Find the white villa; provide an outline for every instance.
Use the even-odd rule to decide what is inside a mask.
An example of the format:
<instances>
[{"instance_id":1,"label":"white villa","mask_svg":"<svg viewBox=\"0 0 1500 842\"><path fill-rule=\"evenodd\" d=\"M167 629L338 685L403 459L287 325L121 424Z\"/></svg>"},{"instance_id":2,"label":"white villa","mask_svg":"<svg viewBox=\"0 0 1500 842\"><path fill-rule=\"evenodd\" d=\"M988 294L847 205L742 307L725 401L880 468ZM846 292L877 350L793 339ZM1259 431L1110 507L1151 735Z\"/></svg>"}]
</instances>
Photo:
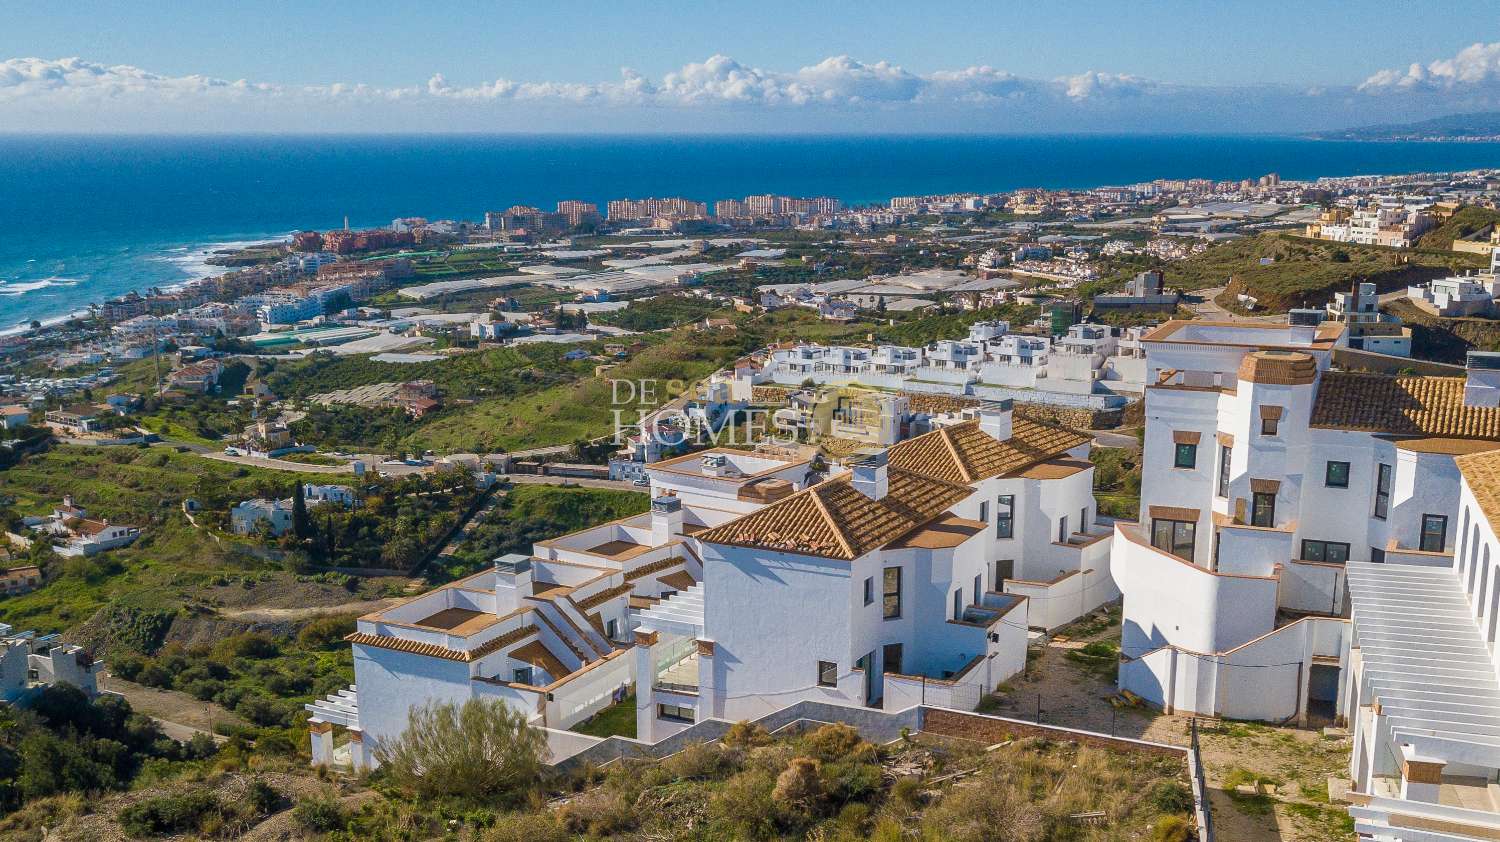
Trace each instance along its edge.
<instances>
[{"instance_id":1,"label":"white villa","mask_svg":"<svg viewBox=\"0 0 1500 842\"><path fill-rule=\"evenodd\" d=\"M1145 387L1145 359L1138 340L1145 329L1091 324L1074 325L1060 338L1010 333L1007 321L991 321L972 324L967 340L938 340L920 348L884 345L872 348L805 344L773 350L763 366L736 368L733 396L748 401L755 384L797 385L810 381L819 385L859 385L878 388L1096 408L1123 406L1129 393L1138 393Z\"/></svg>"},{"instance_id":2,"label":"white villa","mask_svg":"<svg viewBox=\"0 0 1500 842\"><path fill-rule=\"evenodd\" d=\"M0 623L0 701L10 705L22 699L37 688L58 683L73 684L92 698L97 695L97 675L103 670L104 662L96 662L79 646L61 643L56 634L38 635L33 631L16 632L10 625Z\"/></svg>"},{"instance_id":3,"label":"white villa","mask_svg":"<svg viewBox=\"0 0 1500 842\"><path fill-rule=\"evenodd\" d=\"M1024 667L1027 629L1059 625L1118 596L1109 574L1109 528L1096 522L1088 436L1016 418L1004 403L836 468L825 478L801 451L713 449L647 465L652 498L651 512L534 544L532 555L503 556L492 568L360 619L353 635L356 685L309 706L314 763L334 762L333 728L349 728L348 763L371 765L374 742L400 734L412 705L479 697L503 699L546 727L555 757L577 752L579 738L564 730L636 690L638 738L653 743L706 718L737 719L779 709L806 699L901 710L924 701L973 708L983 693Z\"/></svg>"},{"instance_id":4,"label":"white villa","mask_svg":"<svg viewBox=\"0 0 1500 842\"><path fill-rule=\"evenodd\" d=\"M23 523L33 531L56 541L53 549L57 554L65 556L89 556L130 545L139 537L141 531L137 527L110 522L109 518L92 518L85 509L75 505L71 495L65 495L61 504L56 506L50 515L23 517Z\"/></svg>"}]
</instances>

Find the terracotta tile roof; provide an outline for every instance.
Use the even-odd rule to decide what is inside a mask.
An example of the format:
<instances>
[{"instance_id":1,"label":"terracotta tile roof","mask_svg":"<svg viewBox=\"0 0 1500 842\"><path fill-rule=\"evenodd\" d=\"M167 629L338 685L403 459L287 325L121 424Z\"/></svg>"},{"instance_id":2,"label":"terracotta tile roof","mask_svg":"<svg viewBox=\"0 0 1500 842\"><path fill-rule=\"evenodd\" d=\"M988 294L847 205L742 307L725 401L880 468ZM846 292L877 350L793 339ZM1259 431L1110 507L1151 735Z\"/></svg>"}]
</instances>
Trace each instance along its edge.
<instances>
[{"instance_id":1,"label":"terracotta tile roof","mask_svg":"<svg viewBox=\"0 0 1500 842\"><path fill-rule=\"evenodd\" d=\"M583 599L576 604L585 611L591 610L623 594L630 593L631 587L628 583L602 591Z\"/></svg>"},{"instance_id":2,"label":"terracotta tile roof","mask_svg":"<svg viewBox=\"0 0 1500 842\"><path fill-rule=\"evenodd\" d=\"M569 674L569 671L558 657L540 640L535 640L511 652L510 657L543 669L554 679L561 678Z\"/></svg>"},{"instance_id":3,"label":"terracotta tile roof","mask_svg":"<svg viewBox=\"0 0 1500 842\"><path fill-rule=\"evenodd\" d=\"M1012 437L1003 443L979 429L977 420L941 428L888 448L888 491L880 501L873 500L852 487L847 475L804 490L760 510L701 533L698 537L703 542L770 549L850 561L892 542L935 519L972 493L972 482L1023 470L1088 442L1090 438L1067 429L1015 417Z\"/></svg>"},{"instance_id":4,"label":"terracotta tile roof","mask_svg":"<svg viewBox=\"0 0 1500 842\"><path fill-rule=\"evenodd\" d=\"M377 635L360 632L351 633L343 639L347 642L456 661L474 661L537 632L537 625L526 625L501 635L471 650L457 650L435 644L411 640L395 636Z\"/></svg>"},{"instance_id":5,"label":"terracotta tile roof","mask_svg":"<svg viewBox=\"0 0 1500 842\"><path fill-rule=\"evenodd\" d=\"M1260 350L1246 354L1242 360L1237 372L1238 379L1250 382L1275 385L1305 385L1314 382L1318 371L1316 362L1311 355L1302 352L1290 351Z\"/></svg>"},{"instance_id":6,"label":"terracotta tile roof","mask_svg":"<svg viewBox=\"0 0 1500 842\"><path fill-rule=\"evenodd\" d=\"M980 429L976 420L938 429L926 434L893 445L888 451L889 466L922 473L937 478L965 484L1021 470L1089 442L1089 437L1065 428L1014 416L1012 435L1009 440L1001 442Z\"/></svg>"},{"instance_id":7,"label":"terracotta tile roof","mask_svg":"<svg viewBox=\"0 0 1500 842\"><path fill-rule=\"evenodd\" d=\"M1485 452L1466 454L1455 457L1455 462L1472 491L1481 510L1495 532L1500 533L1500 449Z\"/></svg>"},{"instance_id":8,"label":"terracotta tile roof","mask_svg":"<svg viewBox=\"0 0 1500 842\"><path fill-rule=\"evenodd\" d=\"M1395 434L1487 439L1500 439L1500 408L1468 407L1463 401L1465 379L1461 377L1399 376L1332 371L1322 374L1309 426Z\"/></svg>"}]
</instances>

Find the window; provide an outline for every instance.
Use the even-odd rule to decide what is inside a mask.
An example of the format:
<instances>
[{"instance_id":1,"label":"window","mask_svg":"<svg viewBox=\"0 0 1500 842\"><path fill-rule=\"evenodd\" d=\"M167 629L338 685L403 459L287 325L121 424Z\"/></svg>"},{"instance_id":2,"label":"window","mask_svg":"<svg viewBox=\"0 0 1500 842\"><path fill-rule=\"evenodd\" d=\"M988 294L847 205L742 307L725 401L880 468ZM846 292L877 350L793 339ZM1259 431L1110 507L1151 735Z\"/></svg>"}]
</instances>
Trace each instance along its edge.
<instances>
[{"instance_id":1,"label":"window","mask_svg":"<svg viewBox=\"0 0 1500 842\"><path fill-rule=\"evenodd\" d=\"M1325 472L1325 486L1336 488L1348 488L1350 476L1350 463L1346 461L1327 461Z\"/></svg>"},{"instance_id":2,"label":"window","mask_svg":"<svg viewBox=\"0 0 1500 842\"><path fill-rule=\"evenodd\" d=\"M873 581L873 577L866 577L863 583L863 604L867 606L872 604L874 600Z\"/></svg>"},{"instance_id":3,"label":"window","mask_svg":"<svg viewBox=\"0 0 1500 842\"><path fill-rule=\"evenodd\" d=\"M513 670L513 683L528 685L533 684L533 670L530 666L525 668L518 668Z\"/></svg>"},{"instance_id":4,"label":"window","mask_svg":"<svg viewBox=\"0 0 1500 842\"><path fill-rule=\"evenodd\" d=\"M1013 519L1014 495L998 495L996 509L996 538L1007 539L1013 537Z\"/></svg>"},{"instance_id":5,"label":"window","mask_svg":"<svg viewBox=\"0 0 1500 842\"><path fill-rule=\"evenodd\" d=\"M689 707L665 704L658 704L658 715L660 719L677 722L694 723L694 710Z\"/></svg>"},{"instance_id":6,"label":"window","mask_svg":"<svg viewBox=\"0 0 1500 842\"><path fill-rule=\"evenodd\" d=\"M953 612L952 619L956 621L961 619L963 610L962 589L958 588L953 593Z\"/></svg>"},{"instance_id":7,"label":"window","mask_svg":"<svg viewBox=\"0 0 1500 842\"><path fill-rule=\"evenodd\" d=\"M606 637L612 640L618 638L618 621L614 619L609 619L606 624Z\"/></svg>"},{"instance_id":8,"label":"window","mask_svg":"<svg viewBox=\"0 0 1500 842\"><path fill-rule=\"evenodd\" d=\"M902 585L901 568L897 567L889 567L884 569L883 578L883 619L893 619L901 617L902 611L902 598L901 589Z\"/></svg>"},{"instance_id":9,"label":"window","mask_svg":"<svg viewBox=\"0 0 1500 842\"><path fill-rule=\"evenodd\" d=\"M1266 436L1276 436L1278 428L1279 418L1273 417L1263 417L1261 420L1261 435Z\"/></svg>"},{"instance_id":10,"label":"window","mask_svg":"<svg viewBox=\"0 0 1500 842\"><path fill-rule=\"evenodd\" d=\"M1392 466L1383 463L1378 465L1375 499L1374 517L1383 520L1387 518L1391 491Z\"/></svg>"},{"instance_id":11,"label":"window","mask_svg":"<svg viewBox=\"0 0 1500 842\"><path fill-rule=\"evenodd\" d=\"M1219 468L1217 487L1217 497L1228 497L1232 448L1226 445L1221 445L1220 449Z\"/></svg>"},{"instance_id":12,"label":"window","mask_svg":"<svg viewBox=\"0 0 1500 842\"><path fill-rule=\"evenodd\" d=\"M1190 469L1195 468L1196 460L1197 445L1188 443L1178 443L1175 445L1174 468Z\"/></svg>"},{"instance_id":13,"label":"window","mask_svg":"<svg viewBox=\"0 0 1500 842\"><path fill-rule=\"evenodd\" d=\"M1079 532L1082 533L1086 533L1089 524L1088 511L1088 507L1086 506L1080 509Z\"/></svg>"},{"instance_id":14,"label":"window","mask_svg":"<svg viewBox=\"0 0 1500 842\"><path fill-rule=\"evenodd\" d=\"M1251 525L1259 527L1273 527L1275 523L1275 492L1253 492L1253 500Z\"/></svg>"},{"instance_id":15,"label":"window","mask_svg":"<svg viewBox=\"0 0 1500 842\"><path fill-rule=\"evenodd\" d=\"M1065 515L1059 518L1058 527L1058 534L1057 543L1066 543L1068 532L1068 519Z\"/></svg>"},{"instance_id":16,"label":"window","mask_svg":"<svg viewBox=\"0 0 1500 842\"><path fill-rule=\"evenodd\" d=\"M988 501L981 501L979 505L979 513L978 520L982 522L988 523L989 518L988 515Z\"/></svg>"},{"instance_id":17,"label":"window","mask_svg":"<svg viewBox=\"0 0 1500 842\"><path fill-rule=\"evenodd\" d=\"M1349 560L1350 550L1350 544L1346 543L1316 540L1302 540L1301 560L1335 563L1344 563Z\"/></svg>"},{"instance_id":18,"label":"window","mask_svg":"<svg viewBox=\"0 0 1500 842\"><path fill-rule=\"evenodd\" d=\"M1195 523L1188 521L1176 521L1156 518L1152 523L1152 546L1182 558L1189 559L1193 557L1195 538Z\"/></svg>"},{"instance_id":19,"label":"window","mask_svg":"<svg viewBox=\"0 0 1500 842\"><path fill-rule=\"evenodd\" d=\"M902 674L903 647L901 643L884 644L883 651L883 672Z\"/></svg>"},{"instance_id":20,"label":"window","mask_svg":"<svg viewBox=\"0 0 1500 842\"><path fill-rule=\"evenodd\" d=\"M982 574L976 574L974 580L973 601L976 605L981 603L981 596L983 592L983 585Z\"/></svg>"},{"instance_id":21,"label":"window","mask_svg":"<svg viewBox=\"0 0 1500 842\"><path fill-rule=\"evenodd\" d=\"M837 686L838 678L836 662L817 661L817 685L831 687Z\"/></svg>"},{"instance_id":22,"label":"window","mask_svg":"<svg viewBox=\"0 0 1500 842\"><path fill-rule=\"evenodd\" d=\"M1423 514L1422 521L1419 550L1433 552L1442 552L1446 541L1446 535L1447 517L1443 515Z\"/></svg>"}]
</instances>

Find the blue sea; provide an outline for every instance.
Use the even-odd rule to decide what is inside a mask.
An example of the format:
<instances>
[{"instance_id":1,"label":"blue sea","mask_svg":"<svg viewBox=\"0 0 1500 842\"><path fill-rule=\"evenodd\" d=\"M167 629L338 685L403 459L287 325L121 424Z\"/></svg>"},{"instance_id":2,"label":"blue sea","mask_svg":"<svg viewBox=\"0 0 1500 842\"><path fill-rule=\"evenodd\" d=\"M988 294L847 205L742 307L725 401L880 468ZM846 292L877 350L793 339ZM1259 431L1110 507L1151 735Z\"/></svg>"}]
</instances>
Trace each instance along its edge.
<instances>
[{"instance_id":1,"label":"blue sea","mask_svg":"<svg viewBox=\"0 0 1500 842\"><path fill-rule=\"evenodd\" d=\"M1288 178L1500 167L1500 144L1328 142L1286 137L1130 136L282 136L104 137L0 135L0 331L33 319L57 318L112 295L178 283L218 271L202 260L216 246L280 236L301 228L382 225L399 216L474 219L516 203L550 207L558 200L680 195L707 201L756 193L838 196L847 204L880 203L894 195L959 191L1000 191L1022 187L1087 187L1171 177L1244 178L1275 171Z\"/></svg>"}]
</instances>

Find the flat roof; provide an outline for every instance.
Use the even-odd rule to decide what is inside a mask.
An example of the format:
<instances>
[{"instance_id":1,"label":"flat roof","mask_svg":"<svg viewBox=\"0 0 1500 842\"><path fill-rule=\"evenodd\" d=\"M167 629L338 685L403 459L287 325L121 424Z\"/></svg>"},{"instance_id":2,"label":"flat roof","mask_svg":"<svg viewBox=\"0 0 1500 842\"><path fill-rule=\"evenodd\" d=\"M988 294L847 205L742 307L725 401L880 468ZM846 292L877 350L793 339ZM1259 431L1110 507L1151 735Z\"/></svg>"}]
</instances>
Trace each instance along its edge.
<instances>
[{"instance_id":1,"label":"flat roof","mask_svg":"<svg viewBox=\"0 0 1500 842\"><path fill-rule=\"evenodd\" d=\"M945 549L959 546L988 527L984 522L962 518L950 513L937 518L914 530L887 546L888 549L918 548L923 549Z\"/></svg>"},{"instance_id":2,"label":"flat roof","mask_svg":"<svg viewBox=\"0 0 1500 842\"><path fill-rule=\"evenodd\" d=\"M1317 328L1313 342L1305 345L1295 344L1290 341L1290 325L1286 323L1265 323L1242 321L1219 321L1174 319L1164 323L1140 339L1144 342L1170 342L1269 348L1311 349L1330 350L1348 327L1341 322L1323 322ZM1279 334L1273 338L1267 334Z\"/></svg>"},{"instance_id":3,"label":"flat roof","mask_svg":"<svg viewBox=\"0 0 1500 842\"><path fill-rule=\"evenodd\" d=\"M447 631L460 636L466 636L482 630L499 621L499 617L491 613L456 607L444 609L415 622L416 625Z\"/></svg>"}]
</instances>

